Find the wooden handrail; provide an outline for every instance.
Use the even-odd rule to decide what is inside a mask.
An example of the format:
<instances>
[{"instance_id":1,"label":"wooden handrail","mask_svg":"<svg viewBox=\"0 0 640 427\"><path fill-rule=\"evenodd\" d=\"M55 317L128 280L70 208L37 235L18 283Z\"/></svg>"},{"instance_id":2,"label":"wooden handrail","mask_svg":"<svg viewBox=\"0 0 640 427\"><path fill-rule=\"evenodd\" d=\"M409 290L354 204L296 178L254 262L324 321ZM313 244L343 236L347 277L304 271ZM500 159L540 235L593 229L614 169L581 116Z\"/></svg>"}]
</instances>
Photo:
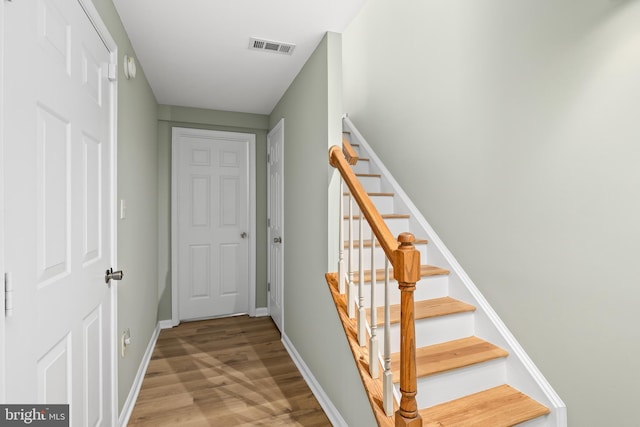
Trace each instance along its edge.
<instances>
[{"instance_id":1,"label":"wooden handrail","mask_svg":"<svg viewBox=\"0 0 640 427\"><path fill-rule=\"evenodd\" d=\"M398 248L399 244L391 232L366 192L352 170L339 146L332 146L329 151L329 164L339 170L353 197L356 201L362 213L368 222L373 232L380 243L387 257L393 262L394 251Z\"/></svg>"},{"instance_id":2,"label":"wooden handrail","mask_svg":"<svg viewBox=\"0 0 640 427\"><path fill-rule=\"evenodd\" d=\"M394 277L398 282L401 293L401 301L400 386L401 398L398 410L395 415L395 427L422 427L422 420L419 414L416 400L417 388L415 327L414 312L414 293L417 282L420 278L420 254L413 245L415 238L412 233L402 233L396 240L354 173L342 150L337 146L332 146L329 151L329 161L332 166L338 169L352 196L356 201L362 214L366 219L393 267Z\"/></svg>"},{"instance_id":3,"label":"wooden handrail","mask_svg":"<svg viewBox=\"0 0 640 427\"><path fill-rule=\"evenodd\" d=\"M352 165L352 166L356 164L358 162L359 158L358 154L357 154L348 140L343 136L342 140L343 150L344 155L347 160L348 164Z\"/></svg>"}]
</instances>

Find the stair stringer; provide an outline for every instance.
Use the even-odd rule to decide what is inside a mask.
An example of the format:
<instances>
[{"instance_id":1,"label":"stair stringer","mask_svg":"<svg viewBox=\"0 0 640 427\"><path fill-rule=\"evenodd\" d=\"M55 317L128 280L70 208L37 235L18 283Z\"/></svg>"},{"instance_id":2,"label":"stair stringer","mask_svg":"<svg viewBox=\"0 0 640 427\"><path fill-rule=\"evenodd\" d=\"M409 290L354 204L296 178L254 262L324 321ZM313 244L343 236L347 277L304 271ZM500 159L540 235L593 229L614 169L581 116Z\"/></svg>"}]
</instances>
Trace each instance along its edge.
<instances>
[{"instance_id":1,"label":"stair stringer","mask_svg":"<svg viewBox=\"0 0 640 427\"><path fill-rule=\"evenodd\" d=\"M343 130L350 132L352 142L360 145L360 157L364 154L370 159L369 163L370 171L382 175L381 191L394 192L395 212L411 214L410 225L412 231L418 230L425 235L418 236L429 240L427 253L428 263L449 269L449 296L476 305L475 320L475 335L501 347L509 352L507 360L507 383L533 398L550 409L551 413L542 420L532 420L531 426L567 427L567 412L565 404L524 350L513 335L427 221L382 162L347 116L343 120Z\"/></svg>"}]
</instances>

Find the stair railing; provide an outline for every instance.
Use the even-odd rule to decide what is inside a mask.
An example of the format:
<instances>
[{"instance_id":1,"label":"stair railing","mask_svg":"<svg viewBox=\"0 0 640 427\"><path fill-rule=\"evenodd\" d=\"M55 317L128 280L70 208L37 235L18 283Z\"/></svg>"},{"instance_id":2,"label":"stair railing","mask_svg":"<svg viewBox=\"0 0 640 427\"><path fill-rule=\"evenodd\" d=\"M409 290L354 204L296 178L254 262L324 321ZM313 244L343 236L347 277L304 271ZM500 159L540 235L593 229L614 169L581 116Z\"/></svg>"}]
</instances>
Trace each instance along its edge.
<instances>
[{"instance_id":1,"label":"stair railing","mask_svg":"<svg viewBox=\"0 0 640 427\"><path fill-rule=\"evenodd\" d=\"M345 151L336 145L329 149L329 164L338 170L344 183L349 188L349 271L347 276L338 275L340 289L347 280L347 303L349 316L353 317L352 313L355 300L353 285L353 250L352 199L358 204L360 221L364 218L369 224L372 234L371 243L373 252L376 238L393 270L393 276L397 281L401 292L400 349L400 389L401 397L398 409L395 414L395 426L422 426L422 420L418 411L416 397L417 391L415 325L414 320L414 294L416 283L420 277L420 254L413 245L415 238L411 233L401 233L396 240L350 166L358 156L346 140ZM388 290L385 290L385 346L384 365L386 382L383 386L385 412L390 415L388 408L391 400L392 386L390 386L389 339L388 321L389 317L389 303ZM360 313L363 308L362 290L358 299L360 322L365 319ZM363 253L363 232L360 226L359 235L359 253ZM360 273L359 286L364 284L362 260L359 266ZM340 223L344 221L343 205L341 201ZM365 345L366 337L358 336L360 345ZM372 282L376 274L373 262L371 268ZM377 364L377 357L372 357L369 365ZM339 235L340 246L344 246L344 237ZM372 303L371 311L373 319L376 308ZM366 334L358 324L358 334ZM344 227L340 226L340 235ZM341 181L340 190L344 189Z\"/></svg>"}]
</instances>

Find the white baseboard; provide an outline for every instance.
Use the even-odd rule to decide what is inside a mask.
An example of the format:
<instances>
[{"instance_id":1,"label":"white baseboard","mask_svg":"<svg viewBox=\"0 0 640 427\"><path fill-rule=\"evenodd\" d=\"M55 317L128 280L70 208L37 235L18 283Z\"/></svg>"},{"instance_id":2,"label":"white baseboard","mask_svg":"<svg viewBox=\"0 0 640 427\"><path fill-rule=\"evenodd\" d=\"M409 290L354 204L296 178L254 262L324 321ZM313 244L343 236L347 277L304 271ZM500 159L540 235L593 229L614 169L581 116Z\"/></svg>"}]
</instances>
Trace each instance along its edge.
<instances>
[{"instance_id":1,"label":"white baseboard","mask_svg":"<svg viewBox=\"0 0 640 427\"><path fill-rule=\"evenodd\" d=\"M262 317L269 316L269 311L268 307L259 307L255 309L255 317Z\"/></svg>"},{"instance_id":2,"label":"white baseboard","mask_svg":"<svg viewBox=\"0 0 640 427\"><path fill-rule=\"evenodd\" d=\"M135 405L139 392L154 349L161 329L163 329L172 327L172 320L159 321L151 337L146 350L141 361L137 374L132 385L128 396L119 417L119 425L122 427L126 427Z\"/></svg>"},{"instance_id":3,"label":"white baseboard","mask_svg":"<svg viewBox=\"0 0 640 427\"><path fill-rule=\"evenodd\" d=\"M158 323L159 329L169 329L174 327L173 321L170 319L166 320L160 320Z\"/></svg>"},{"instance_id":4,"label":"white baseboard","mask_svg":"<svg viewBox=\"0 0 640 427\"><path fill-rule=\"evenodd\" d=\"M346 422L320 385L292 343L288 338L286 334L282 333L282 341L285 348L301 373L303 377L321 406L334 427L348 427Z\"/></svg>"}]
</instances>

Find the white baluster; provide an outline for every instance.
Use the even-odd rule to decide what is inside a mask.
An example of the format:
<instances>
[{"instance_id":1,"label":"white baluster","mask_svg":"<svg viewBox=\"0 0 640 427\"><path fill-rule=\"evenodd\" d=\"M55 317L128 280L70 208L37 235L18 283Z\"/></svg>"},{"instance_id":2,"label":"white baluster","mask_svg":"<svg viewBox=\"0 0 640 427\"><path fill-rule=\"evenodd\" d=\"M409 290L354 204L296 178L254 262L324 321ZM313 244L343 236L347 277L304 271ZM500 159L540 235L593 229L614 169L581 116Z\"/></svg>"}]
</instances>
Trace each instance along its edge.
<instances>
[{"instance_id":1,"label":"white baluster","mask_svg":"<svg viewBox=\"0 0 640 427\"><path fill-rule=\"evenodd\" d=\"M353 251L353 198L350 192L349 194L348 225L349 233L348 256L349 272L348 270L349 280L346 299L347 303L347 311L349 318L355 318L355 309L354 305L355 301L355 288L353 280L354 280Z\"/></svg>"},{"instance_id":2,"label":"white baluster","mask_svg":"<svg viewBox=\"0 0 640 427\"><path fill-rule=\"evenodd\" d=\"M361 211L359 214L359 272L358 295L358 338L360 346L366 346L366 317L364 291L364 264L363 260L364 246L363 234L364 236L363 225L363 216Z\"/></svg>"},{"instance_id":3,"label":"white baluster","mask_svg":"<svg viewBox=\"0 0 640 427\"><path fill-rule=\"evenodd\" d=\"M371 377L375 379L379 377L379 364L378 360L379 352L378 348L377 325L377 308L375 295L376 293L376 280L375 257L375 244L376 242L375 237L372 232L371 241L371 302L370 306L371 310L370 322L371 334L369 348L369 364Z\"/></svg>"},{"instance_id":4,"label":"white baluster","mask_svg":"<svg viewBox=\"0 0 640 427\"><path fill-rule=\"evenodd\" d=\"M385 413L389 417L393 415L394 404L393 389L393 379L390 367L391 366L390 325L390 309L389 260L385 256L385 272L384 283L385 291L384 314L384 365L383 388L383 406Z\"/></svg>"},{"instance_id":5,"label":"white baluster","mask_svg":"<svg viewBox=\"0 0 640 427\"><path fill-rule=\"evenodd\" d=\"M338 274L338 278L339 290L340 294L345 294L345 276L344 253L344 189L344 185L342 177L340 177L339 194L340 199L339 204L339 251Z\"/></svg>"}]
</instances>

